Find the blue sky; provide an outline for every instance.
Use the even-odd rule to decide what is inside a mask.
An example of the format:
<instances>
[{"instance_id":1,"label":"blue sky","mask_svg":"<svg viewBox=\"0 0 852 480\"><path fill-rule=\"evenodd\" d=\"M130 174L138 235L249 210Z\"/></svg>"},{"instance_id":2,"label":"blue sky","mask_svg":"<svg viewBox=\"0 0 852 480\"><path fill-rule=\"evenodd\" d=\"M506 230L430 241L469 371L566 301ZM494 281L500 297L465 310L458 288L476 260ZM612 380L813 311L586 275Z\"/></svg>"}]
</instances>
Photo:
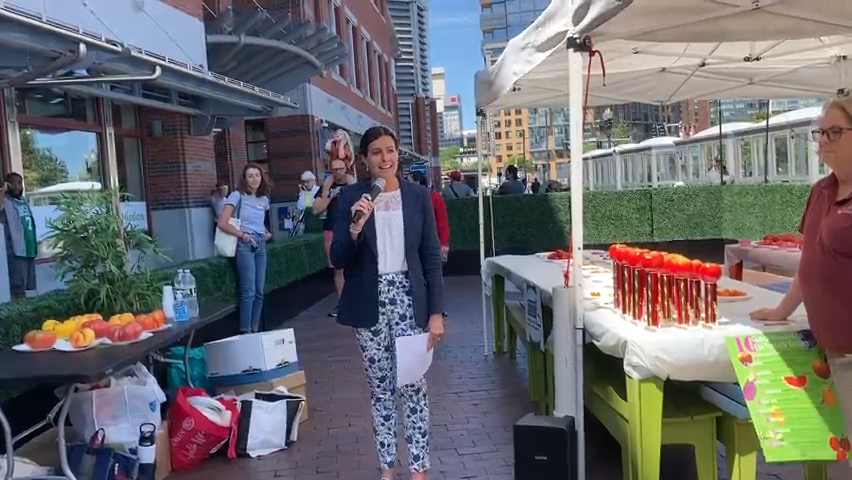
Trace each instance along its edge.
<instances>
[{"instance_id":1,"label":"blue sky","mask_svg":"<svg viewBox=\"0 0 852 480\"><path fill-rule=\"evenodd\" d=\"M432 67L444 67L446 71L447 94L460 94L462 99L464 130L475 130L474 88L473 85L475 72L484 66L480 47L482 38L479 23L480 6L478 0L429 0L429 25L430 59Z\"/></svg>"}]
</instances>

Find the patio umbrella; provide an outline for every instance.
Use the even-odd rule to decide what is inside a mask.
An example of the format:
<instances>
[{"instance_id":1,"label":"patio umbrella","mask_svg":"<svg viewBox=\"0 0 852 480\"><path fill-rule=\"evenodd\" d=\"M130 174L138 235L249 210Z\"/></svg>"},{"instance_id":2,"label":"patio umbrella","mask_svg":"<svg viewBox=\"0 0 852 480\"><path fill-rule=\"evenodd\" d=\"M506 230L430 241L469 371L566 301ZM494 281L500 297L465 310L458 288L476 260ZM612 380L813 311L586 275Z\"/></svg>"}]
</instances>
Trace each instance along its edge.
<instances>
[{"instance_id":1,"label":"patio umbrella","mask_svg":"<svg viewBox=\"0 0 852 480\"><path fill-rule=\"evenodd\" d=\"M513 90L522 94L524 78L536 79L536 69L552 55L563 55L558 76L548 76L553 85L565 80L570 114L570 158L577 160L571 162L571 232L575 262L572 277L575 310L561 313L569 318L568 328L554 329L554 347L556 415L575 415L578 436L578 471L581 478L585 478L584 445L582 340L583 336L583 295L578 283L582 278L583 214L583 158L584 98L584 48L592 56L586 36L593 35L598 44L605 45L607 41L620 40L634 42L673 43L682 49L693 43L766 42L813 38L844 34L852 27L852 2L840 0L553 0L543 14L517 37L509 41L504 52L493 67L476 75L476 98L478 111L496 106L502 97ZM479 115L478 128L484 132L483 115ZM480 216L481 238L484 232ZM758 98L767 98L764 92Z\"/></svg>"}]
</instances>

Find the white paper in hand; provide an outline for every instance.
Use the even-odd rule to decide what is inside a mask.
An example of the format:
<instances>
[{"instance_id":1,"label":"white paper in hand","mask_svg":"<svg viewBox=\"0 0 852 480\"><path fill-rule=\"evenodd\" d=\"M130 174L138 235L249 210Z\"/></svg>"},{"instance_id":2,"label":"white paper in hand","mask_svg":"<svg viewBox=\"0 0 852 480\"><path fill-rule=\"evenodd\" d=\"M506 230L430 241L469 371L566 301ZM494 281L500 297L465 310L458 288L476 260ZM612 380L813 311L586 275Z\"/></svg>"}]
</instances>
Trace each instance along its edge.
<instances>
[{"instance_id":1,"label":"white paper in hand","mask_svg":"<svg viewBox=\"0 0 852 480\"><path fill-rule=\"evenodd\" d=\"M397 375L398 379L397 384L400 387L414 383L422 378L428 370L431 364L433 356L433 350L427 350L429 335L428 333L418 335L398 337L396 339Z\"/></svg>"}]
</instances>

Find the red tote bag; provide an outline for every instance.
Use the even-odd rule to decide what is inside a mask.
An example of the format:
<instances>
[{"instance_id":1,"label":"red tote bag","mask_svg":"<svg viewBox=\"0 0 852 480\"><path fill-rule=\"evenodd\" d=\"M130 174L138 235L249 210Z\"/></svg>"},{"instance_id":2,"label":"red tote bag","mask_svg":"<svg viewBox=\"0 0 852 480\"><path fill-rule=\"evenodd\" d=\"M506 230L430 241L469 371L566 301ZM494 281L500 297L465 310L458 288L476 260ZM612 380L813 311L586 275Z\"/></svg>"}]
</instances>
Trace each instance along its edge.
<instances>
[{"instance_id":1,"label":"red tote bag","mask_svg":"<svg viewBox=\"0 0 852 480\"><path fill-rule=\"evenodd\" d=\"M239 418L239 413L234 402L221 402L231 413L231 421L229 426L222 426L212 421L197 408L188 402L188 398L196 396L209 396L204 389L199 388L181 387L178 391L168 413L171 462L173 471L183 471L188 470L198 465L235 436ZM229 458L235 458L236 454L232 457L229 450Z\"/></svg>"}]
</instances>

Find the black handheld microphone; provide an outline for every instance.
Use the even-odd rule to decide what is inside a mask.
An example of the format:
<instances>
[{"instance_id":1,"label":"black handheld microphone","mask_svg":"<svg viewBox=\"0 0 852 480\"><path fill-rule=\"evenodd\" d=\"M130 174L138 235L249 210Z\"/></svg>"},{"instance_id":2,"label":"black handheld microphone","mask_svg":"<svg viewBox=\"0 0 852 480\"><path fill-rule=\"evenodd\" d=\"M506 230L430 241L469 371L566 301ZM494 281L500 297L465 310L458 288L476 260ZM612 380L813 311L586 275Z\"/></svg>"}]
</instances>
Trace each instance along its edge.
<instances>
[{"instance_id":1,"label":"black handheld microphone","mask_svg":"<svg viewBox=\"0 0 852 480\"><path fill-rule=\"evenodd\" d=\"M374 201L383 191L386 185L384 178L378 177L373 183L369 194L371 201ZM364 216L364 212L360 211L356 211L352 217L352 223L357 223Z\"/></svg>"}]
</instances>

